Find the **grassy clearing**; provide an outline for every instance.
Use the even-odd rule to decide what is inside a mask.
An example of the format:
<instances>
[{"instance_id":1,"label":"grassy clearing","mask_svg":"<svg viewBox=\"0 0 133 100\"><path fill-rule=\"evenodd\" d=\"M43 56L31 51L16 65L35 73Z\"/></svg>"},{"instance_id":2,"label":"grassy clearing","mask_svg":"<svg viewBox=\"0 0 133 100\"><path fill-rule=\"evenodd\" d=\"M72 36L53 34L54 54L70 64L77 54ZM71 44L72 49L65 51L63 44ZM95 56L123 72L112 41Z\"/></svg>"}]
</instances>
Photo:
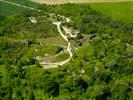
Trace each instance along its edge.
<instances>
[{"instance_id":1,"label":"grassy clearing","mask_svg":"<svg viewBox=\"0 0 133 100\"><path fill-rule=\"evenodd\" d=\"M48 56L55 55L58 49L58 47L57 46L47 45L32 45L31 47L26 50L25 55L30 57L37 56L43 56L41 57L45 56L46 53Z\"/></svg>"},{"instance_id":2,"label":"grassy clearing","mask_svg":"<svg viewBox=\"0 0 133 100\"><path fill-rule=\"evenodd\" d=\"M93 9L100 12L105 15L113 19L114 20L122 21L128 23L133 23L133 2L118 2L120 3L116 2L118 3L94 3L90 4L92 9Z\"/></svg>"},{"instance_id":3,"label":"grassy clearing","mask_svg":"<svg viewBox=\"0 0 133 100\"><path fill-rule=\"evenodd\" d=\"M57 56L50 59L50 61L55 62L63 61L69 58L69 54L67 53L61 53L61 54Z\"/></svg>"},{"instance_id":4,"label":"grassy clearing","mask_svg":"<svg viewBox=\"0 0 133 100\"><path fill-rule=\"evenodd\" d=\"M38 57L45 58L50 56L54 56L58 51L60 47L51 45L39 45L36 44L32 45L33 46L27 48L24 53L22 57L21 56L21 60L23 63L27 63L28 62L29 63L33 58L34 57Z\"/></svg>"},{"instance_id":5,"label":"grassy clearing","mask_svg":"<svg viewBox=\"0 0 133 100\"><path fill-rule=\"evenodd\" d=\"M46 38L43 42L47 44L51 44L62 45L67 46L67 42L60 36L55 36L57 37L52 37Z\"/></svg>"},{"instance_id":6,"label":"grassy clearing","mask_svg":"<svg viewBox=\"0 0 133 100\"><path fill-rule=\"evenodd\" d=\"M30 10L26 8L21 7L14 5L6 3L0 1L0 14L6 16L15 15L19 15L23 13L31 11L32 10Z\"/></svg>"}]
</instances>

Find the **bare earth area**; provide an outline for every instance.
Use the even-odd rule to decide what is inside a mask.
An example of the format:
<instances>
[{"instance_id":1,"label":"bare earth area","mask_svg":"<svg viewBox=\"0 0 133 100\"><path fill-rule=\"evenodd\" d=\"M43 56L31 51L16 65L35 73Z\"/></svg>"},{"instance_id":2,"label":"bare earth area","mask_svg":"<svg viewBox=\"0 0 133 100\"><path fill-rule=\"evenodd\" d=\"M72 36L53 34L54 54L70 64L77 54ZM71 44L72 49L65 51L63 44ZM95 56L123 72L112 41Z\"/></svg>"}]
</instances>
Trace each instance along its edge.
<instances>
[{"instance_id":1,"label":"bare earth area","mask_svg":"<svg viewBox=\"0 0 133 100\"><path fill-rule=\"evenodd\" d=\"M30 1L37 2L43 4L58 4L71 3L94 3L107 2L122 2L133 1L133 0L32 0Z\"/></svg>"}]
</instances>

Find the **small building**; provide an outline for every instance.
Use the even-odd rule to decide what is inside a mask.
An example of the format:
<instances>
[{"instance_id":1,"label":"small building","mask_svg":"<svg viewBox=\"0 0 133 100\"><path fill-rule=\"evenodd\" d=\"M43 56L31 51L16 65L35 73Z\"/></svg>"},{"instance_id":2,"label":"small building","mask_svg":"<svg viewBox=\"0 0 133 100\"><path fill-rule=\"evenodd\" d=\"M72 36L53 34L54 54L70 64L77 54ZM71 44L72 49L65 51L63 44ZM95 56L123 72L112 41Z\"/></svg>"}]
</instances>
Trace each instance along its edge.
<instances>
[{"instance_id":1,"label":"small building","mask_svg":"<svg viewBox=\"0 0 133 100\"><path fill-rule=\"evenodd\" d=\"M35 17L29 17L30 21L33 23L37 23L37 19L36 21Z\"/></svg>"}]
</instances>

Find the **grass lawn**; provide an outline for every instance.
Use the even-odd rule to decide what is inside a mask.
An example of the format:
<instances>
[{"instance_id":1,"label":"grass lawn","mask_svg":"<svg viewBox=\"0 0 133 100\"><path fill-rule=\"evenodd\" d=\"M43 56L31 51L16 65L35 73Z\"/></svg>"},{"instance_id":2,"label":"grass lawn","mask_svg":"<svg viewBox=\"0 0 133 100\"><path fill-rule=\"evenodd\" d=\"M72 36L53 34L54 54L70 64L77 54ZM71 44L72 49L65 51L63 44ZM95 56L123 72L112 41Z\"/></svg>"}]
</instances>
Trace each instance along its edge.
<instances>
[{"instance_id":1,"label":"grass lawn","mask_svg":"<svg viewBox=\"0 0 133 100\"><path fill-rule=\"evenodd\" d=\"M43 39L43 43L50 44L62 45L67 46L67 42L60 36L55 36L57 37L49 37L44 40Z\"/></svg>"},{"instance_id":2,"label":"grass lawn","mask_svg":"<svg viewBox=\"0 0 133 100\"><path fill-rule=\"evenodd\" d=\"M105 15L112 18L114 20L122 21L128 23L133 23L133 2L116 2L114 3L94 3L90 4L91 8L95 10L100 12Z\"/></svg>"}]
</instances>

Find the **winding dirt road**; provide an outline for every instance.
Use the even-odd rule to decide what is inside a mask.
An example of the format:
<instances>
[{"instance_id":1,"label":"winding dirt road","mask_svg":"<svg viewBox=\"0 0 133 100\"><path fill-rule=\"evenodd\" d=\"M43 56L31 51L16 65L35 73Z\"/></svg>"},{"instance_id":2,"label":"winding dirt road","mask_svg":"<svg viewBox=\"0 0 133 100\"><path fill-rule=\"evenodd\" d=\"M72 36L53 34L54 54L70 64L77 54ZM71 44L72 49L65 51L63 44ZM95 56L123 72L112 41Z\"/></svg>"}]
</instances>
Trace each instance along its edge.
<instances>
[{"instance_id":1,"label":"winding dirt road","mask_svg":"<svg viewBox=\"0 0 133 100\"><path fill-rule=\"evenodd\" d=\"M64 27L60 24L64 23L64 21L60 22L62 21L56 21L56 22L53 20L52 20L54 25L58 26L57 27L57 29L60 34L65 41L67 41L68 45L67 44L67 49L65 50L67 50L69 54L69 58L64 61L60 62L53 63L49 63L45 61L40 62L40 65L42 65L44 69L52 68L56 68L65 64L69 62L71 59L73 55L71 51L71 43L66 35L65 36L61 30L61 27ZM33 10L39 11L39 12L42 10L38 10L34 8L30 7L15 3L7 1L1 0L0 1L10 4L22 7ZM66 16L59 15L57 16L61 17L65 19L65 22L70 22L70 19L65 17ZM77 36L73 36L69 31L70 37L75 37ZM63 28L66 33L68 32L68 30L64 28ZM56 15L52 13L48 15L52 16L54 15Z\"/></svg>"},{"instance_id":2,"label":"winding dirt road","mask_svg":"<svg viewBox=\"0 0 133 100\"><path fill-rule=\"evenodd\" d=\"M53 24L57 26L57 29L60 34L65 41L67 41L68 45L67 46L67 50L69 54L69 58L64 61L55 63L48 63L44 61L39 63L43 66L45 67L42 67L46 69L49 68L56 68L65 64L69 62L71 59L73 55L71 51L71 43L66 35L65 36L61 30L62 24L61 26L62 22L60 21L54 22L53 20ZM66 21L64 22L69 22L70 20L70 19L63 16L59 16L65 18ZM72 35L71 34L71 36L72 36Z\"/></svg>"}]
</instances>

